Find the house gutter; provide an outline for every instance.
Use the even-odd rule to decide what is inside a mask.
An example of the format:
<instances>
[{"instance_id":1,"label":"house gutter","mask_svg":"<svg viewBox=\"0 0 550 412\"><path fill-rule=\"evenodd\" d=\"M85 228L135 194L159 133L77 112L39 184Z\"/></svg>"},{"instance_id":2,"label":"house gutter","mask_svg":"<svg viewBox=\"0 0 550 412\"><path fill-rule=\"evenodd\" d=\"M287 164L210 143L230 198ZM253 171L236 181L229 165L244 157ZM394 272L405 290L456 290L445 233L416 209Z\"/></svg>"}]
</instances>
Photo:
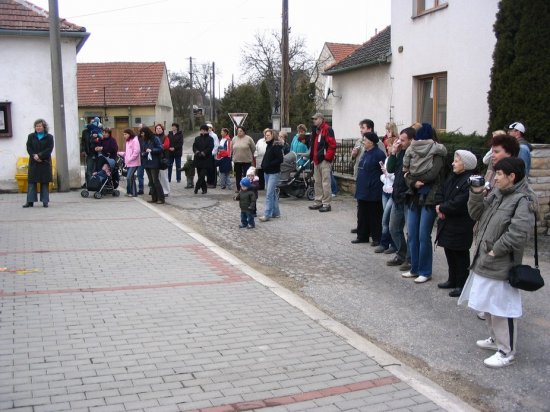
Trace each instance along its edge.
<instances>
[{"instance_id":1,"label":"house gutter","mask_svg":"<svg viewBox=\"0 0 550 412\"><path fill-rule=\"evenodd\" d=\"M39 30L26 30L18 29L20 30L8 29L0 29L0 36L4 35L5 36L33 37L49 37L49 31ZM65 31L61 31L60 34L62 38L80 38L80 40L77 44L76 51L78 53L90 35L90 33L85 31L81 32Z\"/></svg>"},{"instance_id":2,"label":"house gutter","mask_svg":"<svg viewBox=\"0 0 550 412\"><path fill-rule=\"evenodd\" d=\"M387 58L392 55L391 54L386 55L385 58L374 61L369 62L358 65L352 67L348 67L334 70L330 70L322 73L322 75L326 75L324 76L330 75L337 74L348 71L352 71L358 69L364 68L369 66L390 63L390 60Z\"/></svg>"}]
</instances>

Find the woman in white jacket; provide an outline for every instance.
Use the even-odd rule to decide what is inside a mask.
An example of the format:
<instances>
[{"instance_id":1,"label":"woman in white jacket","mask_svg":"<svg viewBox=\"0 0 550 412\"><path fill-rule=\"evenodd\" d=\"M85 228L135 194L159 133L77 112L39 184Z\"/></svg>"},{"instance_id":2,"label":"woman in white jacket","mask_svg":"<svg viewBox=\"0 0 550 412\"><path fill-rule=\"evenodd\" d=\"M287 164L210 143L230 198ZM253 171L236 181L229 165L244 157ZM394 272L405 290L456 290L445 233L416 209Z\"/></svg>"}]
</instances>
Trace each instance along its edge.
<instances>
[{"instance_id":1,"label":"woman in white jacket","mask_svg":"<svg viewBox=\"0 0 550 412\"><path fill-rule=\"evenodd\" d=\"M266 151L267 145L265 138L266 131L271 131L271 129L264 129L263 133L265 137L263 137L256 142L256 148L254 154L255 161L256 167L256 173L259 178L259 190L264 190L265 186L265 182L264 173L261 167L264 156Z\"/></svg>"}]
</instances>

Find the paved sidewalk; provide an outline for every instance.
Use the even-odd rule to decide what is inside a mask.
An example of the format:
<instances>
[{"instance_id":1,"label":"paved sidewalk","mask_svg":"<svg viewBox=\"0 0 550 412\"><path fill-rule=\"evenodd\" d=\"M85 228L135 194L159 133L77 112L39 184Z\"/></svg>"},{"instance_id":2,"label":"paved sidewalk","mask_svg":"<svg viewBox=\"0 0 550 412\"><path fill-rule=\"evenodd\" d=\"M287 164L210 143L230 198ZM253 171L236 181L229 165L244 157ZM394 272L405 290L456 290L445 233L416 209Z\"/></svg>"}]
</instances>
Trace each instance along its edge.
<instances>
[{"instance_id":1,"label":"paved sidewalk","mask_svg":"<svg viewBox=\"0 0 550 412\"><path fill-rule=\"evenodd\" d=\"M127 411L132 410L163 411L195 410L210 411L398 411L469 410L466 405L400 365L383 365L390 357L381 353L373 358L357 348L369 348L370 344L274 283L162 212L164 206L150 206L142 200L127 198L82 199L78 192L53 194L50 208L23 209L24 194L1 194L0 244L0 410L35 411ZM412 383L439 403L433 401L406 383Z\"/></svg>"}]
</instances>

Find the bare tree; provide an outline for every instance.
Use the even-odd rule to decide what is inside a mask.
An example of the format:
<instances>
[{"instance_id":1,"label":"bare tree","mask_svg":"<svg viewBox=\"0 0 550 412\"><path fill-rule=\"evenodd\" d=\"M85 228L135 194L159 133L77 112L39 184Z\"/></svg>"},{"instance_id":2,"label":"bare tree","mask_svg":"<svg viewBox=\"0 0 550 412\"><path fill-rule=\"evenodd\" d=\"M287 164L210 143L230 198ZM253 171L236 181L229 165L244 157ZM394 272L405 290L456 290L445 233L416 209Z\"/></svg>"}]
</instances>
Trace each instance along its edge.
<instances>
[{"instance_id":1,"label":"bare tree","mask_svg":"<svg viewBox=\"0 0 550 412\"><path fill-rule=\"evenodd\" d=\"M246 76L248 81L255 84L259 84L265 80L271 96L273 97L280 81L281 65L281 35L277 32L273 31L270 33L255 33L253 42L245 45L241 51L242 56L241 61L241 67L242 71ZM292 37L289 46L289 60L291 76L291 88L293 85L296 73L306 73L310 74L314 64L314 59L307 53L305 39L298 37Z\"/></svg>"}]
</instances>

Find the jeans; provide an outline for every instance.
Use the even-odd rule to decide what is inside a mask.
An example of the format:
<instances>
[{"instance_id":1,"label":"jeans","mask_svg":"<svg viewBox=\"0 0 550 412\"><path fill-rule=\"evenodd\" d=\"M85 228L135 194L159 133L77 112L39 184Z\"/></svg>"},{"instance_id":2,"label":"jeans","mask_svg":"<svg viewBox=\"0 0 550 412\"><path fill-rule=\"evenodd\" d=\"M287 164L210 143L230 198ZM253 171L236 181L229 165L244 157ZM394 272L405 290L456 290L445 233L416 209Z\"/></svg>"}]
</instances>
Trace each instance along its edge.
<instances>
[{"instance_id":1,"label":"jeans","mask_svg":"<svg viewBox=\"0 0 550 412\"><path fill-rule=\"evenodd\" d=\"M338 186L337 181L333 174L331 172L331 191L333 195L336 195L338 192Z\"/></svg>"},{"instance_id":2,"label":"jeans","mask_svg":"<svg viewBox=\"0 0 550 412\"><path fill-rule=\"evenodd\" d=\"M127 194L132 194L130 195L136 196L137 194L135 176L138 169L138 165L133 167L128 167L127 172L127 189L126 187Z\"/></svg>"},{"instance_id":3,"label":"jeans","mask_svg":"<svg viewBox=\"0 0 550 412\"><path fill-rule=\"evenodd\" d=\"M144 189L144 173L145 169L143 166L139 166L137 169L138 189L139 192L143 193Z\"/></svg>"},{"instance_id":4,"label":"jeans","mask_svg":"<svg viewBox=\"0 0 550 412\"><path fill-rule=\"evenodd\" d=\"M433 252L431 235L436 216L435 206L425 206L411 205L408 209L407 219L408 235L411 257L411 273L421 276L432 277Z\"/></svg>"},{"instance_id":5,"label":"jeans","mask_svg":"<svg viewBox=\"0 0 550 412\"><path fill-rule=\"evenodd\" d=\"M250 212L246 211L241 211L241 225L247 227L245 226L251 227L255 227L254 215Z\"/></svg>"},{"instance_id":6,"label":"jeans","mask_svg":"<svg viewBox=\"0 0 550 412\"><path fill-rule=\"evenodd\" d=\"M222 189L226 188L228 189L232 189L232 187L229 173L221 173L220 171L219 176L219 184Z\"/></svg>"},{"instance_id":7,"label":"jeans","mask_svg":"<svg viewBox=\"0 0 550 412\"><path fill-rule=\"evenodd\" d=\"M406 222L406 205L403 203L393 203L390 213L389 228L390 235L396 246L397 251L397 255L400 259L405 260L407 256L407 243L405 239L404 233L404 229Z\"/></svg>"},{"instance_id":8,"label":"jeans","mask_svg":"<svg viewBox=\"0 0 550 412\"><path fill-rule=\"evenodd\" d=\"M391 236L389 228L391 210L393 206L393 200L391 194L383 193L382 198L383 215L382 218L382 233L380 242L382 246L386 249L391 246L393 248L397 250L396 245Z\"/></svg>"},{"instance_id":9,"label":"jeans","mask_svg":"<svg viewBox=\"0 0 550 412\"><path fill-rule=\"evenodd\" d=\"M280 215L279 204L279 200L276 194L276 190L280 177L280 173L276 173L272 174L264 173L266 188L266 197L265 202L264 217L269 218Z\"/></svg>"},{"instance_id":10,"label":"jeans","mask_svg":"<svg viewBox=\"0 0 550 412\"><path fill-rule=\"evenodd\" d=\"M175 161L176 169L176 178L177 182L181 182L181 156L169 156L168 159L168 181L171 182L172 171L174 163Z\"/></svg>"},{"instance_id":11,"label":"jeans","mask_svg":"<svg viewBox=\"0 0 550 412\"><path fill-rule=\"evenodd\" d=\"M38 201L37 192L37 184L40 184L40 198L41 202L45 205L49 203L49 183L35 183L29 182L28 184L27 199L27 203L33 203Z\"/></svg>"}]
</instances>

